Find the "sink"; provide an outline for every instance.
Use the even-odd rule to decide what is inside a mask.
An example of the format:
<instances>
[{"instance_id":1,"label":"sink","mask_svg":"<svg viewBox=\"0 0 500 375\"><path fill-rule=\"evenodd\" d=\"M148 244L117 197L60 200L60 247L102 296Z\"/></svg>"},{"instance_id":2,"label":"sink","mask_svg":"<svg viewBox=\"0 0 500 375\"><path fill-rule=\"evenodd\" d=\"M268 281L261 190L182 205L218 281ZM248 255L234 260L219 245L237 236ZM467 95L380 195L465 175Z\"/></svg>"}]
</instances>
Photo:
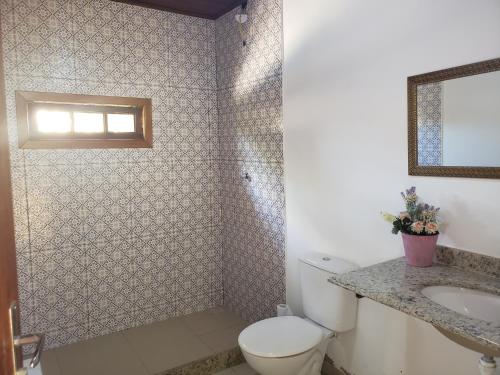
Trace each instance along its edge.
<instances>
[{"instance_id":1,"label":"sink","mask_svg":"<svg viewBox=\"0 0 500 375\"><path fill-rule=\"evenodd\" d=\"M489 322L495 324L500 325L500 296L477 290L451 286L431 286L422 289L422 294L437 303L441 305L466 316Z\"/></svg>"},{"instance_id":2,"label":"sink","mask_svg":"<svg viewBox=\"0 0 500 375\"><path fill-rule=\"evenodd\" d=\"M436 303L461 314L469 317L482 320L496 325L500 325L500 296L477 290L451 286L432 286L421 289L422 294ZM474 341L470 340L439 327L434 327L440 332L452 341L469 349L489 356L496 357L500 357L500 351L483 346Z\"/></svg>"}]
</instances>

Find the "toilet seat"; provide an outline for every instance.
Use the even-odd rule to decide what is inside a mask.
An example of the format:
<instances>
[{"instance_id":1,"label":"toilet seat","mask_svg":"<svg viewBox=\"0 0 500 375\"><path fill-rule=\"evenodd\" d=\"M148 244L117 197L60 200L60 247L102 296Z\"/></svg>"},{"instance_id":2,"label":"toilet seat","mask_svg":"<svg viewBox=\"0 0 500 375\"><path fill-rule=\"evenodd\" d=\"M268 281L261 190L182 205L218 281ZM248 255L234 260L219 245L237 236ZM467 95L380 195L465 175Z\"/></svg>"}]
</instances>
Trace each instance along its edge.
<instances>
[{"instance_id":1,"label":"toilet seat","mask_svg":"<svg viewBox=\"0 0 500 375\"><path fill-rule=\"evenodd\" d=\"M323 337L323 333L320 328L301 318L293 316L283 316L263 320L255 323L246 328L240 333L238 341L241 348L245 351L256 356L270 358L277 358L293 356L309 351L318 345L321 341Z\"/></svg>"}]
</instances>

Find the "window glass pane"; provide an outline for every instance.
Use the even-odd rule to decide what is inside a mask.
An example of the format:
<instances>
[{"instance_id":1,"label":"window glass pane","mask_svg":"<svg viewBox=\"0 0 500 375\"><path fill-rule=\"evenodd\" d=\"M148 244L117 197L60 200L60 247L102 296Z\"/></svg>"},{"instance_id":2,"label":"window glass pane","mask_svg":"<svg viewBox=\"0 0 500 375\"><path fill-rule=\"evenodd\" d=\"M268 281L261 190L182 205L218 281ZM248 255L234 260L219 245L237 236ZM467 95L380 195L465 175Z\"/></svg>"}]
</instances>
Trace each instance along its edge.
<instances>
[{"instance_id":1,"label":"window glass pane","mask_svg":"<svg viewBox=\"0 0 500 375\"><path fill-rule=\"evenodd\" d=\"M74 131L80 133L104 133L104 114L100 113L75 112L73 116L74 116Z\"/></svg>"},{"instance_id":2,"label":"window glass pane","mask_svg":"<svg viewBox=\"0 0 500 375\"><path fill-rule=\"evenodd\" d=\"M131 132L135 132L135 116L132 114L108 114L108 132L120 133Z\"/></svg>"},{"instance_id":3,"label":"window glass pane","mask_svg":"<svg viewBox=\"0 0 500 375\"><path fill-rule=\"evenodd\" d=\"M38 110L36 113L36 119L38 131L42 133L65 133L71 131L71 117L69 112L65 111L60 111Z\"/></svg>"}]
</instances>

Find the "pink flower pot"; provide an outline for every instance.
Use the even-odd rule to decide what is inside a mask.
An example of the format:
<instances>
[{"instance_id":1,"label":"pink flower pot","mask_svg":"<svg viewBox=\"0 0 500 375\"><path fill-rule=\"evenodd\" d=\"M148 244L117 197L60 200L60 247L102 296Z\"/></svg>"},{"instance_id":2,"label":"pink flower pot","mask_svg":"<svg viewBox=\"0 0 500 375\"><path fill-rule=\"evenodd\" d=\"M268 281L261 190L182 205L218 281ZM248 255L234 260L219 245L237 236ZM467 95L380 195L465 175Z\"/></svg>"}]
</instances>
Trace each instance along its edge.
<instances>
[{"instance_id":1,"label":"pink flower pot","mask_svg":"<svg viewBox=\"0 0 500 375\"><path fill-rule=\"evenodd\" d=\"M437 234L429 236L410 235L405 233L402 233L406 261L408 265L419 267L428 267L432 265L433 260L436 249L437 240L439 235Z\"/></svg>"}]
</instances>

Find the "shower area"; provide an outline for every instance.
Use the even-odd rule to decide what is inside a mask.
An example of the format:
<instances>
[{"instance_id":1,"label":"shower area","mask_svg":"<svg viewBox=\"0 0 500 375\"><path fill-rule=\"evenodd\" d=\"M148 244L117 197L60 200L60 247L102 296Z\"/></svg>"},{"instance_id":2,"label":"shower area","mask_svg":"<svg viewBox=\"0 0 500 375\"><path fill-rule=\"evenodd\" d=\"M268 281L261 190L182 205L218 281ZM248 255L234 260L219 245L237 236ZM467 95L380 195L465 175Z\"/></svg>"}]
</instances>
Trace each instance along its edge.
<instances>
[{"instance_id":1,"label":"shower area","mask_svg":"<svg viewBox=\"0 0 500 375\"><path fill-rule=\"evenodd\" d=\"M282 35L281 0L250 0L215 20L194 17L107 0L0 0L1 34L16 234L17 267L23 332L44 332L46 339L42 365L44 374L180 374L185 365L205 369L203 373L213 373L242 361L235 341L240 330L248 323L274 315L276 304L285 302L284 206L281 95ZM153 147L129 149L23 149L19 148L15 91L25 91L148 98L152 100Z\"/></svg>"}]
</instances>

